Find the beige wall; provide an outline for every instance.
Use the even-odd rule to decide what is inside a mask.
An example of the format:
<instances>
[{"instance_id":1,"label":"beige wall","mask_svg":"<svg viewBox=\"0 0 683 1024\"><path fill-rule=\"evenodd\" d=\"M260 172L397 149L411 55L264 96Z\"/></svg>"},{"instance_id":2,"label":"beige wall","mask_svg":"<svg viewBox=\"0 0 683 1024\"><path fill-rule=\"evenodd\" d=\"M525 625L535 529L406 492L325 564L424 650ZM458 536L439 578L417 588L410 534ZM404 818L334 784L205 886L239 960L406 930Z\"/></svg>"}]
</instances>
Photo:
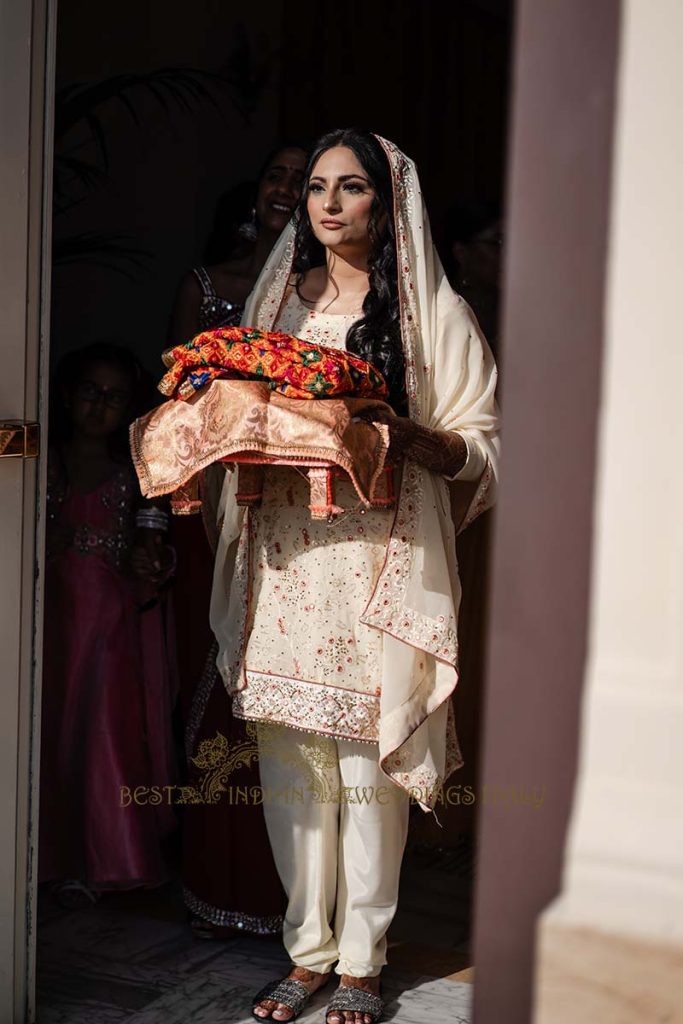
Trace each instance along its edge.
<instances>
[{"instance_id":1,"label":"beige wall","mask_svg":"<svg viewBox=\"0 0 683 1024\"><path fill-rule=\"evenodd\" d=\"M567 844L562 896L547 911L541 930L537 1022L564 1022L581 1007L578 1019L630 1021L626 997L636 987L645 992L652 973L642 949L660 949L669 966L653 987L652 1000L639 1020L680 1020L683 984L672 971L683 940L683 505L681 388L683 369L680 305L682 287L683 203L681 197L683 163L683 6L679 0L624 0L606 318L606 347L602 396L589 645L578 780ZM623 952L608 965L611 953L619 947Z\"/></svg>"}]
</instances>

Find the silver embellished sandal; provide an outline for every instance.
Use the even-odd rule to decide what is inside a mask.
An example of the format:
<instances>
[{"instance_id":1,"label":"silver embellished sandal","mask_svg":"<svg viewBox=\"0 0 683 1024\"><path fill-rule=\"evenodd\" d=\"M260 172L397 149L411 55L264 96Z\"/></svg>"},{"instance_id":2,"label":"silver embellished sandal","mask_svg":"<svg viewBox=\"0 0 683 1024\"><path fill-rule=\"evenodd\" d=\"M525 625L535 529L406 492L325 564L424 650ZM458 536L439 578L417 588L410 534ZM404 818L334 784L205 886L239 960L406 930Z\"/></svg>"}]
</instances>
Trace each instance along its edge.
<instances>
[{"instance_id":1,"label":"silver embellished sandal","mask_svg":"<svg viewBox=\"0 0 683 1024\"><path fill-rule=\"evenodd\" d=\"M340 985L332 997L327 1007L325 1020L327 1021L331 1013L358 1012L372 1017L373 1024L377 1024L382 1018L384 1009L384 1002L379 996L357 987Z\"/></svg>"},{"instance_id":2,"label":"silver embellished sandal","mask_svg":"<svg viewBox=\"0 0 683 1024\"><path fill-rule=\"evenodd\" d=\"M253 1000L252 1016L257 1020L262 1021L272 1020L272 1010L270 1017L264 1018L255 1013L256 1005L265 1000L271 1000L286 1006L293 1012L288 1021L294 1020L303 1010L313 995L302 982L289 978L269 982L264 988L259 991Z\"/></svg>"}]
</instances>

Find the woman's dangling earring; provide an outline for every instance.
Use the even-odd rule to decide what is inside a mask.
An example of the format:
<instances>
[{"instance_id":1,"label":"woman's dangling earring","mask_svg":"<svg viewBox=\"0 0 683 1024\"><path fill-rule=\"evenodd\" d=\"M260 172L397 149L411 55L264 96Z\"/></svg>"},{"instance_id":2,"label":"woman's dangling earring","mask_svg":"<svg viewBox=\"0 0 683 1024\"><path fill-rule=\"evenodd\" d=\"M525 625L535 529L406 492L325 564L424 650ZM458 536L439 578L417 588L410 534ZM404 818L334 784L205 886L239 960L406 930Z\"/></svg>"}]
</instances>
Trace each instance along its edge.
<instances>
[{"instance_id":1,"label":"woman's dangling earring","mask_svg":"<svg viewBox=\"0 0 683 1024\"><path fill-rule=\"evenodd\" d=\"M255 241L258 235L258 228L256 218L256 210L254 206L251 212L250 220L241 224L238 229L240 236L249 241Z\"/></svg>"}]
</instances>

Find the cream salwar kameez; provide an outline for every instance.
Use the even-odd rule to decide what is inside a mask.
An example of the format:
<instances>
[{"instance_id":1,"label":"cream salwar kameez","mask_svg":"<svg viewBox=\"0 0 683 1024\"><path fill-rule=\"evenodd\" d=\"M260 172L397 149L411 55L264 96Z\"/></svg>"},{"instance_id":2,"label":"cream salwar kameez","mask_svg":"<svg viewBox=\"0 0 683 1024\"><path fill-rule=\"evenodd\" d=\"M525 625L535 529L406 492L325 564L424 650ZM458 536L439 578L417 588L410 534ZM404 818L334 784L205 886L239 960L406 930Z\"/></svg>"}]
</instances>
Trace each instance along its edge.
<instances>
[{"instance_id":1,"label":"cream salwar kameez","mask_svg":"<svg viewBox=\"0 0 683 1024\"><path fill-rule=\"evenodd\" d=\"M234 714L271 725L259 728L259 759L266 822L276 865L289 900L282 938L293 963L324 974L337 962L336 972L361 977L378 975L386 961L386 933L396 909L401 861L407 835L408 796L381 773L377 748L381 687L383 635L360 620L383 567L394 511L382 509L360 510L351 481L337 481L336 500L348 511L330 523L310 518L307 478L290 467L271 467L265 476L262 504L251 512L251 618L243 668L246 685L233 695ZM307 309L290 288L274 328L315 343L341 348L356 316L325 314ZM239 587L234 587L234 600L239 601Z\"/></svg>"},{"instance_id":2,"label":"cream salwar kameez","mask_svg":"<svg viewBox=\"0 0 683 1024\"><path fill-rule=\"evenodd\" d=\"M467 304L451 290L434 249L414 165L392 144L380 138L392 172L401 326L410 417L427 427L459 433L467 445L467 463L452 484L411 460L404 464L395 514L352 513L329 528L307 518L304 488L273 476L260 510L246 513L235 504L236 474L227 474L219 510L221 526L212 601L212 625L219 643L218 665L238 714L275 725L259 727L263 779L277 789L306 769L301 750L312 748L325 762L326 782L376 787L381 779L397 797L391 813L380 803L324 800L314 771L304 801L282 802L266 795L264 808L275 855L290 900L285 929L286 946L295 963L321 970L339 955L341 970L361 976L377 974L384 960L384 937L395 908L409 791L426 810L434 806L444 781L460 763L450 698L457 681L457 614L460 595L454 535L493 501L498 449L494 361ZM294 230L290 224L275 247L246 305L245 325L299 332L311 329L312 317L295 323L290 289ZM311 340L341 344L341 332L319 320ZM337 911L332 922L332 893L336 882Z\"/></svg>"}]
</instances>

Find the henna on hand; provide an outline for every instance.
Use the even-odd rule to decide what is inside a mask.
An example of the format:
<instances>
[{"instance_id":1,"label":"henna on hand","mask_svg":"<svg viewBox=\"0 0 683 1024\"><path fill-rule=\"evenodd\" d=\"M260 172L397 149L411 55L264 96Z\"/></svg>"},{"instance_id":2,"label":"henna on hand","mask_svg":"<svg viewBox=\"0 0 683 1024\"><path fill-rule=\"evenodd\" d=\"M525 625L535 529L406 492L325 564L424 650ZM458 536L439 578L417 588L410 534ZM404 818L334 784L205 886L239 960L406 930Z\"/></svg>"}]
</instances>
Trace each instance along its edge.
<instances>
[{"instance_id":1,"label":"henna on hand","mask_svg":"<svg viewBox=\"0 0 683 1024\"><path fill-rule=\"evenodd\" d=\"M391 439L389 459L405 457L421 464L431 471L449 477L455 476L463 467L467 460L468 452L465 440L456 432L436 430L420 425L405 417L394 417L384 421L389 425Z\"/></svg>"},{"instance_id":2,"label":"henna on hand","mask_svg":"<svg viewBox=\"0 0 683 1024\"><path fill-rule=\"evenodd\" d=\"M418 462L431 471L449 477L455 476L465 465L468 455L467 445L463 437L457 433L450 431L440 431L414 424L415 430L415 436L407 451L408 457Z\"/></svg>"}]
</instances>

